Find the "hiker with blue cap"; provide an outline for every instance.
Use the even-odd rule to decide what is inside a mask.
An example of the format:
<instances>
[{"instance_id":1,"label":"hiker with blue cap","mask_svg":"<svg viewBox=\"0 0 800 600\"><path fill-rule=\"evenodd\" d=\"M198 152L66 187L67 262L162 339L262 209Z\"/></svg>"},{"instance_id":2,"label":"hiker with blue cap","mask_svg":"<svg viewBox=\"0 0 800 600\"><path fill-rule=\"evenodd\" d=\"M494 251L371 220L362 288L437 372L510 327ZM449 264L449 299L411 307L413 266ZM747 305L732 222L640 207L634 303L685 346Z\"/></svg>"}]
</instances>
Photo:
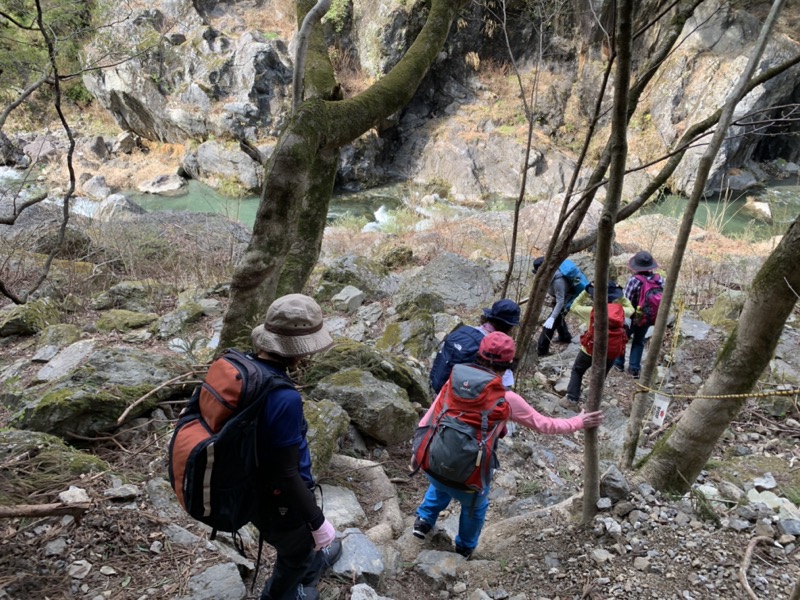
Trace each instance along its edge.
<instances>
[{"instance_id":1,"label":"hiker with blue cap","mask_svg":"<svg viewBox=\"0 0 800 600\"><path fill-rule=\"evenodd\" d=\"M448 379L454 365L474 362L481 342L487 334L498 331L509 335L514 326L519 325L521 312L518 304L510 299L502 299L497 301L489 308L484 308L480 326L460 325L445 337L431 367L430 382L433 393L437 395ZM512 370L507 368L502 379L506 388L511 388L514 384L514 378Z\"/></svg>"}]
</instances>

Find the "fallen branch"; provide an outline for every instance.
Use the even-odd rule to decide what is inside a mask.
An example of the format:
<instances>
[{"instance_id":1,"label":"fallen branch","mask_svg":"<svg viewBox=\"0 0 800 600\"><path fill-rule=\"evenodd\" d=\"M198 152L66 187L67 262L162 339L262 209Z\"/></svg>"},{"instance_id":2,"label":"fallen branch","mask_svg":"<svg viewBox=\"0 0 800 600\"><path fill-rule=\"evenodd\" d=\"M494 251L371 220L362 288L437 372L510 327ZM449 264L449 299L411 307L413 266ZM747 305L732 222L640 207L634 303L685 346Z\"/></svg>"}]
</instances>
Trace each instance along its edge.
<instances>
[{"instance_id":1,"label":"fallen branch","mask_svg":"<svg viewBox=\"0 0 800 600\"><path fill-rule=\"evenodd\" d=\"M91 503L82 503L70 504L54 503L52 504L24 505L4 506L0 506L0 518L34 517L71 515L78 518L91 508Z\"/></svg>"},{"instance_id":2,"label":"fallen branch","mask_svg":"<svg viewBox=\"0 0 800 600\"><path fill-rule=\"evenodd\" d=\"M122 424L133 409L141 404L150 397L160 390L173 384L187 377L193 376L203 371L191 371L180 375L168 381L163 383L135 401L129 406L125 410L117 420L118 425Z\"/></svg>"},{"instance_id":3,"label":"fallen branch","mask_svg":"<svg viewBox=\"0 0 800 600\"><path fill-rule=\"evenodd\" d=\"M761 542L772 542L772 538L767 536L759 536L752 539L748 544L739 572L739 580L749 597L753 600L758 600L758 598L750 586L747 579L747 570L749 567L754 549Z\"/></svg>"}]
</instances>

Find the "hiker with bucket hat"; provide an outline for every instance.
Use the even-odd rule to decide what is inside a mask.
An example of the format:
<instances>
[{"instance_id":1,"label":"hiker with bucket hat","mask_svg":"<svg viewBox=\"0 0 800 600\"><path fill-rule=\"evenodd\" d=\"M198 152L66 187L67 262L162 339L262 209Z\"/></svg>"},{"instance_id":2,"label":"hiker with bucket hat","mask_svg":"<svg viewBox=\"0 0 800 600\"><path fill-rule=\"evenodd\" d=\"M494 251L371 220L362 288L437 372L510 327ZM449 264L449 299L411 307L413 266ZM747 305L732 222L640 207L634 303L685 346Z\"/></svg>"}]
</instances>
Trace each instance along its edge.
<instances>
[{"instance_id":1,"label":"hiker with bucket hat","mask_svg":"<svg viewBox=\"0 0 800 600\"><path fill-rule=\"evenodd\" d=\"M639 378L647 331L654 323L663 290L664 280L655 270L659 268L658 264L649 252L642 250L632 256L628 263L628 267L632 273L625 287L624 293L636 310L629 329L629 336L631 340L631 347L629 357L629 372L634 379ZM624 371L625 359L624 354L614 362L614 367L619 371Z\"/></svg>"},{"instance_id":2,"label":"hiker with bucket hat","mask_svg":"<svg viewBox=\"0 0 800 600\"><path fill-rule=\"evenodd\" d=\"M343 548L332 526L317 503L313 490L315 485L311 472L311 458L306 435L309 428L304 417L302 397L294 386L270 390L258 423L257 446L259 461L260 495L256 515L252 520L264 540L275 548L277 553L272 571L260 596L260 600L312 600L320 597L316 587L323 574L339 557ZM326 350L333 345L333 340L325 327L321 308L313 299L302 294L289 294L275 300L268 309L265 322L252 329L251 337L259 364L265 369L286 377L310 355Z\"/></svg>"}]
</instances>

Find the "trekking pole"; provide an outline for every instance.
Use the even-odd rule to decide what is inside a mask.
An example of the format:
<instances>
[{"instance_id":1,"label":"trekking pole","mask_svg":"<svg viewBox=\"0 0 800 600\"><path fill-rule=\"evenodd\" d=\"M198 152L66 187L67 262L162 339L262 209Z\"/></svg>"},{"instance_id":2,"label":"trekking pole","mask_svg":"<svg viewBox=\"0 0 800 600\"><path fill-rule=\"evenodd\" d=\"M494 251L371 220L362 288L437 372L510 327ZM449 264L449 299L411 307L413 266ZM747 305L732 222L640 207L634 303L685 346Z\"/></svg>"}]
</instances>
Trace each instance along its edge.
<instances>
[{"instance_id":1,"label":"trekking pole","mask_svg":"<svg viewBox=\"0 0 800 600\"><path fill-rule=\"evenodd\" d=\"M521 306L522 305L528 302L530 298L523 298L525 299L521 299L517 304Z\"/></svg>"}]
</instances>

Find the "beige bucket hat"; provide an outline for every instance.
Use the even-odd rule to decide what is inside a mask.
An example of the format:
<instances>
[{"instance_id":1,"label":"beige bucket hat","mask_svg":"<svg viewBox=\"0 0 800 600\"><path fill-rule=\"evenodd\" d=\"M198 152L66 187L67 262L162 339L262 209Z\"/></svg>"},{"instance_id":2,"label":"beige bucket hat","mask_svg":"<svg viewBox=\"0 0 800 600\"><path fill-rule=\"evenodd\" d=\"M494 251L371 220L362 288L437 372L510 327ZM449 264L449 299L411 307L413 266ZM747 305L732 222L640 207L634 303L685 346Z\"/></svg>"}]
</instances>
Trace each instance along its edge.
<instances>
[{"instance_id":1,"label":"beige bucket hat","mask_svg":"<svg viewBox=\"0 0 800 600\"><path fill-rule=\"evenodd\" d=\"M268 308L265 323L254 328L251 334L252 341L256 350L286 357L304 356L323 351L331 347L334 342L324 325L321 309L314 299L302 294L289 294L276 299Z\"/></svg>"}]
</instances>

